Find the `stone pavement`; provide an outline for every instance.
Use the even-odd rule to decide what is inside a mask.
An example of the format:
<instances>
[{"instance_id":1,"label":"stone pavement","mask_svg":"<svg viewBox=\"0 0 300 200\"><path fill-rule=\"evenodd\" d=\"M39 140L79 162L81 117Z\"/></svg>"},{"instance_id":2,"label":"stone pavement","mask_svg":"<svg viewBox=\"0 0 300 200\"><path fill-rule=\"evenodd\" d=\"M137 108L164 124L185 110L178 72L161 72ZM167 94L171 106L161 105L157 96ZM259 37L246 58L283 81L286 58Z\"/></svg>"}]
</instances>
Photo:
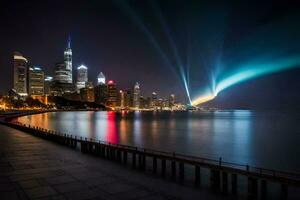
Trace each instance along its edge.
<instances>
[{"instance_id":1,"label":"stone pavement","mask_svg":"<svg viewBox=\"0 0 300 200\"><path fill-rule=\"evenodd\" d=\"M143 173L107 160L83 154L78 151L67 148L2 125L0 125L0 200L29 199L70 199L74 200L85 199L142 199L149 200L172 199L224 199L224 197L211 193L207 190L188 187L152 176Z\"/></svg>"}]
</instances>

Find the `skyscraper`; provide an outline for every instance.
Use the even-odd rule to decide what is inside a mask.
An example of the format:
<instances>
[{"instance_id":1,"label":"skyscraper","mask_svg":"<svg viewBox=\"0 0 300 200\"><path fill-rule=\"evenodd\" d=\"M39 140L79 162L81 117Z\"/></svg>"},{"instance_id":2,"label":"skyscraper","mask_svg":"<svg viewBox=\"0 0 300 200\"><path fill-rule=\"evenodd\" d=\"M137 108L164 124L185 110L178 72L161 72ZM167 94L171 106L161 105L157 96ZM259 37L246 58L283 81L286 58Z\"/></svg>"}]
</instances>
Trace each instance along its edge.
<instances>
[{"instance_id":1,"label":"skyscraper","mask_svg":"<svg viewBox=\"0 0 300 200\"><path fill-rule=\"evenodd\" d=\"M169 98L169 107L172 108L175 104L175 95L173 94L171 94Z\"/></svg>"},{"instance_id":2,"label":"skyscraper","mask_svg":"<svg viewBox=\"0 0 300 200\"><path fill-rule=\"evenodd\" d=\"M130 108L132 105L132 93L130 89L128 89L124 91L124 107L126 108Z\"/></svg>"},{"instance_id":3,"label":"skyscraper","mask_svg":"<svg viewBox=\"0 0 300 200\"><path fill-rule=\"evenodd\" d=\"M26 96L28 95L27 88L27 64L28 62L26 58L22 56L22 54L18 52L14 52L13 64L14 70L13 89L21 96Z\"/></svg>"},{"instance_id":4,"label":"skyscraper","mask_svg":"<svg viewBox=\"0 0 300 200\"><path fill-rule=\"evenodd\" d=\"M106 105L107 100L108 96L108 88L106 84L100 84L96 86L95 85L94 91L94 95L95 103Z\"/></svg>"},{"instance_id":5,"label":"skyscraper","mask_svg":"<svg viewBox=\"0 0 300 200\"><path fill-rule=\"evenodd\" d=\"M140 107L140 87L138 82L137 81L134 87L133 100L133 107L137 109Z\"/></svg>"},{"instance_id":6,"label":"skyscraper","mask_svg":"<svg viewBox=\"0 0 300 200\"><path fill-rule=\"evenodd\" d=\"M67 47L64 52L64 60L66 75L67 75L65 81L67 83L73 83L72 74L72 58L71 41L71 37L69 36L67 44Z\"/></svg>"},{"instance_id":7,"label":"skyscraper","mask_svg":"<svg viewBox=\"0 0 300 200\"><path fill-rule=\"evenodd\" d=\"M119 105L122 110L125 106L125 95L123 90L120 90L119 95Z\"/></svg>"},{"instance_id":8,"label":"skyscraper","mask_svg":"<svg viewBox=\"0 0 300 200\"><path fill-rule=\"evenodd\" d=\"M105 84L105 81L106 79L103 73L101 72L100 72L97 78L97 85L104 84Z\"/></svg>"},{"instance_id":9,"label":"skyscraper","mask_svg":"<svg viewBox=\"0 0 300 200\"><path fill-rule=\"evenodd\" d=\"M29 68L29 95L32 96L43 96L44 94L44 71L40 68L42 67L34 66Z\"/></svg>"},{"instance_id":10,"label":"skyscraper","mask_svg":"<svg viewBox=\"0 0 300 200\"><path fill-rule=\"evenodd\" d=\"M108 86L108 91L107 106L114 107L116 107L117 103L117 90L115 82L113 80L109 80L111 81L108 81L107 88Z\"/></svg>"},{"instance_id":11,"label":"skyscraper","mask_svg":"<svg viewBox=\"0 0 300 200\"><path fill-rule=\"evenodd\" d=\"M77 91L80 91L81 88L85 88L88 81L88 68L86 66L82 65L77 68L77 80L76 85Z\"/></svg>"},{"instance_id":12,"label":"skyscraper","mask_svg":"<svg viewBox=\"0 0 300 200\"><path fill-rule=\"evenodd\" d=\"M157 105L157 93L155 92L153 92L151 98L151 108L155 109Z\"/></svg>"},{"instance_id":13,"label":"skyscraper","mask_svg":"<svg viewBox=\"0 0 300 200\"><path fill-rule=\"evenodd\" d=\"M68 74L65 69L65 64L63 63L56 63L55 65L55 69L54 80L59 83L68 83L66 82L68 75Z\"/></svg>"},{"instance_id":14,"label":"skyscraper","mask_svg":"<svg viewBox=\"0 0 300 200\"><path fill-rule=\"evenodd\" d=\"M51 93L51 87L53 83L53 77L49 76L45 76L44 83L44 91L45 95L50 95Z\"/></svg>"},{"instance_id":15,"label":"skyscraper","mask_svg":"<svg viewBox=\"0 0 300 200\"><path fill-rule=\"evenodd\" d=\"M81 101L88 102L93 102L95 101L94 96L94 88L92 82L89 82L87 83L85 88L82 88L80 89Z\"/></svg>"}]
</instances>

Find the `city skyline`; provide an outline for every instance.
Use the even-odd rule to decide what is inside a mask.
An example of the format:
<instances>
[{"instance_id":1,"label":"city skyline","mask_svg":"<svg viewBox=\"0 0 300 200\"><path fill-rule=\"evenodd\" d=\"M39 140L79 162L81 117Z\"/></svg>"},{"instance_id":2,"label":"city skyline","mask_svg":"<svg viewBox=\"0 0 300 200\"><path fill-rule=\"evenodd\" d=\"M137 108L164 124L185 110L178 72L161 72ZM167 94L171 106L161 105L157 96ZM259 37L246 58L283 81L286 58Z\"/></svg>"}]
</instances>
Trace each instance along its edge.
<instances>
[{"instance_id":1,"label":"city skyline","mask_svg":"<svg viewBox=\"0 0 300 200\"><path fill-rule=\"evenodd\" d=\"M63 0L2 0L0 8L0 172L1 181L0 200L27 199L138 199L186 200L195 199L236 199L263 200L267 199L300 200L300 123L300 0L250 0L236 1L164 0L91 0L85 1Z\"/></svg>"},{"instance_id":2,"label":"city skyline","mask_svg":"<svg viewBox=\"0 0 300 200\"><path fill-rule=\"evenodd\" d=\"M64 53L64 57L63 61L55 63L51 73L45 73L43 66L39 66L39 70L42 70L44 79L44 81L50 81L49 77L50 78L57 83L65 84L73 84L74 88L74 93L76 90L79 94L80 89L87 87L88 82L92 82L94 86L101 84L106 84L106 77L101 70L95 79L89 79L88 72L89 68L83 64L78 65L78 67L75 66L72 61L71 35L69 35L67 39L66 47ZM29 85L29 75L28 71L36 66L33 62L29 60L20 53L16 51L14 57L20 60L24 60L26 63L26 78L28 78L28 83L24 85L27 95L30 96L29 87L27 88ZM129 90L133 87L134 98L134 103L133 107L139 107L139 103L137 99L139 99L141 95L140 89L136 95L135 92L137 84L139 89L139 83L135 82L134 86L125 87L123 86L118 86L122 90ZM151 94L154 92L158 92L159 90L155 91L142 91L146 94ZM169 95L175 95L171 93L166 96L161 95L160 98L165 99ZM11 89L15 89L14 85ZM129 79L128 82L132 82ZM109 81L114 79L110 79ZM13 67L16 68L16 66ZM14 77L15 80L15 74Z\"/></svg>"},{"instance_id":3,"label":"city skyline","mask_svg":"<svg viewBox=\"0 0 300 200\"><path fill-rule=\"evenodd\" d=\"M291 4L275 1L271 7L266 3L247 2L246 7L242 4L223 4L192 2L187 2L183 8L180 1L175 1L171 9L168 2L156 1L153 5L145 1L138 3L123 1L109 1L86 3L75 3L52 1L46 2L46 7L36 2L29 2L25 5L6 2L1 23L3 28L0 37L1 42L4 46L0 59L1 79L5 80L0 86L0 90L3 94L12 86L11 73L11 54L15 51L20 51L26 58L44 69L46 75L52 74L55 63L63 61L61 52L65 50L67 36L72 35L73 61L73 78L76 77L76 68L82 64L90 68L89 79L95 83L98 73L102 72L110 79L116 80L124 88L130 88L137 82L142 83L144 91L150 96L153 91L158 91L163 97L174 93L182 102L188 102L186 91L190 91L191 98L195 98L211 84L211 72L223 71L223 76L239 67L238 63L257 62L261 59L274 56L285 57L288 51L298 55L300 45L297 38L300 29L295 24L300 17L298 13L299 4L295 2ZM282 101L286 107L293 108L297 105L300 95L296 92L300 86L298 79L299 69L295 68L287 71L256 78L227 89L219 94L217 99L212 103L221 107L270 108L282 107ZM22 17L28 28L22 30L22 23L14 23L16 18L9 18L10 12ZM189 80L182 70L188 68L185 60L189 60ZM24 13L23 8L32 8L34 15ZM284 91L280 88L284 88L288 79L290 90ZM58 12L55 19L50 17L54 10ZM214 22L206 24L214 14ZM174 67L176 63L182 62L182 67ZM156 16L150 19L146 17L149 13ZM146 15L141 14L149 7ZM177 24L177 16L182 19ZM171 61L171 68L166 64ZM249 57L258 59L252 61ZM201 12L195 12L198 8ZM186 48L189 44L191 49ZM262 55L260 59L256 57ZM236 45L240 43L245 45Z\"/></svg>"}]
</instances>

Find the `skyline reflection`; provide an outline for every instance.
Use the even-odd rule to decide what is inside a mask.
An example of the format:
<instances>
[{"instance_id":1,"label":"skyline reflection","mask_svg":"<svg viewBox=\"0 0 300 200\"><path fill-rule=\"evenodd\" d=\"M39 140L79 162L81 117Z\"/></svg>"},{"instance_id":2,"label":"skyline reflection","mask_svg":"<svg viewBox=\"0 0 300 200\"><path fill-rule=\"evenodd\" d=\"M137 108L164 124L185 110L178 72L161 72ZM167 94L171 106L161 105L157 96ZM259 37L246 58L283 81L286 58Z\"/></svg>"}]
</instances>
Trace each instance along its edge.
<instances>
[{"instance_id":1,"label":"skyline reflection","mask_svg":"<svg viewBox=\"0 0 300 200\"><path fill-rule=\"evenodd\" d=\"M292 130L288 128L300 118L297 114L294 118L288 118L281 114L265 113L246 111L189 112L170 113L168 112L136 112L120 113L109 111L111 112L69 112L47 113L35 115L25 116L18 119L20 122L49 129L56 130L76 136L85 138L86 137L109 142L173 152L202 157L217 159L220 157L225 161L243 164L256 165L262 166L267 168L274 167L269 163L278 163L277 168L288 167L290 171L300 169L300 162L296 159L288 159L296 153L300 153L297 147L290 145L291 141L300 141L300 136L296 133L300 132L300 126ZM282 156L272 161L274 154ZM286 163L285 165L280 165L279 161ZM290 130L286 138L286 130ZM272 143L268 142L270 140L274 141ZM276 126L273 125L276 120Z\"/></svg>"}]
</instances>

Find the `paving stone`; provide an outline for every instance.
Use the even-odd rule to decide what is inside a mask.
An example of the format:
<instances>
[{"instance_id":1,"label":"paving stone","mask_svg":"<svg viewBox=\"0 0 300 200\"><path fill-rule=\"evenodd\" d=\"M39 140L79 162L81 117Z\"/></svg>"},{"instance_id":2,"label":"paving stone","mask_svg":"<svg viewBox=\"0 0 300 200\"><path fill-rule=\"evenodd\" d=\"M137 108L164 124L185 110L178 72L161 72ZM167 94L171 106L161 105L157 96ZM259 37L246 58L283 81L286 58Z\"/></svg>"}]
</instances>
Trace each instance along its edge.
<instances>
[{"instance_id":1,"label":"paving stone","mask_svg":"<svg viewBox=\"0 0 300 200\"><path fill-rule=\"evenodd\" d=\"M133 189L135 190L131 190L124 192L119 193L113 196L115 200L116 199L122 199L126 200L135 199L142 199L149 196L153 195L153 193L145 190L143 189Z\"/></svg>"},{"instance_id":2,"label":"paving stone","mask_svg":"<svg viewBox=\"0 0 300 200\"><path fill-rule=\"evenodd\" d=\"M115 193L125 192L131 190L135 188L135 186L124 183L118 182L115 183L105 184L98 187L100 189L111 194L117 194Z\"/></svg>"},{"instance_id":3,"label":"paving stone","mask_svg":"<svg viewBox=\"0 0 300 200\"><path fill-rule=\"evenodd\" d=\"M45 179L46 182L50 185L56 185L60 184L73 182L76 181L75 179L70 176L64 175L62 176L58 176Z\"/></svg>"},{"instance_id":4,"label":"paving stone","mask_svg":"<svg viewBox=\"0 0 300 200\"><path fill-rule=\"evenodd\" d=\"M3 200L18 200L20 199L17 193L15 192L2 192L4 191L0 192L0 199Z\"/></svg>"},{"instance_id":5,"label":"paving stone","mask_svg":"<svg viewBox=\"0 0 300 200\"><path fill-rule=\"evenodd\" d=\"M169 200L172 198L167 198L160 195L154 195L145 197L141 198L144 200Z\"/></svg>"},{"instance_id":6,"label":"paving stone","mask_svg":"<svg viewBox=\"0 0 300 200\"><path fill-rule=\"evenodd\" d=\"M104 177L94 178L88 179L83 181L86 185L91 186L99 187L104 184L108 184L117 182L119 180L113 177L106 176Z\"/></svg>"},{"instance_id":7,"label":"paving stone","mask_svg":"<svg viewBox=\"0 0 300 200\"><path fill-rule=\"evenodd\" d=\"M52 188L48 186L41 186L43 187L38 187L30 189L26 189L25 192L28 196L30 199L37 198L52 196L57 195L57 192Z\"/></svg>"},{"instance_id":8,"label":"paving stone","mask_svg":"<svg viewBox=\"0 0 300 200\"><path fill-rule=\"evenodd\" d=\"M80 200L91 199L95 198L99 196L99 192L94 190L90 191L92 190L84 190L86 191L81 191L69 193L65 193L64 195L67 199L74 200Z\"/></svg>"},{"instance_id":9,"label":"paving stone","mask_svg":"<svg viewBox=\"0 0 300 200\"><path fill-rule=\"evenodd\" d=\"M13 191L14 191L15 187L13 183L0 183L0 192Z\"/></svg>"},{"instance_id":10,"label":"paving stone","mask_svg":"<svg viewBox=\"0 0 300 200\"><path fill-rule=\"evenodd\" d=\"M66 197L62 195L57 195L53 196L50 196L46 197L38 198L38 200L66 200Z\"/></svg>"},{"instance_id":11,"label":"paving stone","mask_svg":"<svg viewBox=\"0 0 300 200\"><path fill-rule=\"evenodd\" d=\"M20 181L19 184L23 189L29 189L33 188L38 187L40 186L39 182L36 180L29 180L25 181Z\"/></svg>"},{"instance_id":12,"label":"paving stone","mask_svg":"<svg viewBox=\"0 0 300 200\"><path fill-rule=\"evenodd\" d=\"M9 177L7 176L0 176L0 183L10 183L11 181Z\"/></svg>"},{"instance_id":13,"label":"paving stone","mask_svg":"<svg viewBox=\"0 0 300 200\"><path fill-rule=\"evenodd\" d=\"M71 182L73 183L69 183L52 186L60 193L66 193L78 191L83 191L88 190L88 188L85 184L78 182Z\"/></svg>"}]
</instances>

